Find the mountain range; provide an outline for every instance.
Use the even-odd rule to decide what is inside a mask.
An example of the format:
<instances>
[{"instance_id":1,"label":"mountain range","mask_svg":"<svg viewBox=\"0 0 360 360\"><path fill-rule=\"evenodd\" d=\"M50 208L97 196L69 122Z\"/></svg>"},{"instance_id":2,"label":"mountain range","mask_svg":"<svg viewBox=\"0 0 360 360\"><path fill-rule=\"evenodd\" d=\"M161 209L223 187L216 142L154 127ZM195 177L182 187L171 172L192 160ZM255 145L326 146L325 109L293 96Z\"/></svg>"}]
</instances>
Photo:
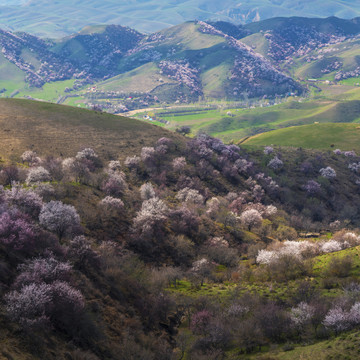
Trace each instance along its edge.
<instances>
[{"instance_id":1,"label":"mountain range","mask_svg":"<svg viewBox=\"0 0 360 360\"><path fill-rule=\"evenodd\" d=\"M78 31L86 25L107 24L117 24L129 26L143 32L150 33L191 20L202 20L229 21L239 24L243 24L274 17L287 16L318 17L321 13L321 17L336 16L344 18L352 18L360 15L360 3L356 0L333 0L324 2L323 0L245 0L240 2L236 0L225 0L220 2L212 0L174 0L170 1L150 0L133 0L128 2L112 0L93 0L89 1L81 0L74 1L66 0L59 1L39 0L5 0L0 3L0 27L6 27L10 30L20 30L47 37L61 37Z\"/></svg>"},{"instance_id":2,"label":"mountain range","mask_svg":"<svg viewBox=\"0 0 360 360\"><path fill-rule=\"evenodd\" d=\"M188 103L203 99L243 101L249 98L274 97L306 94L309 89L309 83L302 81L310 78L334 80L342 80L360 75L360 45L358 36L360 32L360 17L349 20L332 17L324 19L296 18L275 18L245 25L235 25L224 21L210 22L196 21L185 23L146 35L128 27L117 25L106 25L88 26L73 35L53 40L39 38L28 33L0 30L0 43L2 50L0 57L0 87L3 97L25 96L60 102L67 98L87 97L87 103L107 99L104 105L114 113L148 106L157 103ZM46 98L38 92L46 88Z\"/></svg>"}]
</instances>

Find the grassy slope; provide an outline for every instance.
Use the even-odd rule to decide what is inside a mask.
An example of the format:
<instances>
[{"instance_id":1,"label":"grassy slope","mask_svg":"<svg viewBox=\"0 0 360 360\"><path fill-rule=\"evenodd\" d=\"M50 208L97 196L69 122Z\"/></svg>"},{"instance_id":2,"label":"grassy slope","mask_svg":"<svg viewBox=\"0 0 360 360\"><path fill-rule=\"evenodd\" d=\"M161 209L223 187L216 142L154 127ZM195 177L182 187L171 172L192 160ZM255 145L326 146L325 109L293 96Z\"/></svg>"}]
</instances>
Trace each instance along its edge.
<instances>
[{"instance_id":1,"label":"grassy slope","mask_svg":"<svg viewBox=\"0 0 360 360\"><path fill-rule=\"evenodd\" d=\"M65 106L27 100L9 99L0 99L0 154L4 159L18 160L21 153L30 148L42 154L71 156L84 147L92 147L105 158L120 158L140 152L141 146L150 146L160 137L167 136L181 141L181 137L153 125L132 119Z\"/></svg>"},{"instance_id":2,"label":"grassy slope","mask_svg":"<svg viewBox=\"0 0 360 360\"><path fill-rule=\"evenodd\" d=\"M354 331L352 332L343 334L335 338L319 342L312 345L304 346L299 346L290 351L282 351L284 350L273 351L264 355L259 354L247 357L249 359L272 360L291 360L295 359L308 360L326 360L333 359L342 360L359 359L360 331Z\"/></svg>"},{"instance_id":3,"label":"grassy slope","mask_svg":"<svg viewBox=\"0 0 360 360\"><path fill-rule=\"evenodd\" d=\"M288 351L284 351L281 345L276 346L272 349L268 349L263 353L257 353L249 355L242 354L241 359L254 359L271 360L280 359L284 360L301 359L305 360L320 359L357 359L359 355L360 331L356 330L347 333L308 345L296 345L293 350ZM268 298L281 299L285 301L292 295L297 285L294 286L294 281L290 281L286 283L271 283L271 286L266 282L237 283L233 282L227 282L223 284L206 284L199 289L192 286L190 282L182 279L176 288L172 287L167 290L174 294L181 296L189 296L193 298L208 296L216 298L221 302L225 297L232 296L235 292L238 294L249 292L256 292ZM321 291L324 296L332 297L336 295L341 295L343 291L340 287L332 289L324 289L322 286L323 271L327 269L329 263L332 258L342 258L349 255L353 260L353 267L349 276L355 278L360 275L360 257L359 259L360 246L322 255L313 258L313 272L312 283ZM236 358L231 356L236 354L236 350L232 350L228 353L231 359Z\"/></svg>"},{"instance_id":4,"label":"grassy slope","mask_svg":"<svg viewBox=\"0 0 360 360\"><path fill-rule=\"evenodd\" d=\"M192 22L187 22L182 24L181 24L162 31L159 33L164 35L166 39L162 44L168 45L172 45L179 44L183 50L196 50L210 48L221 43L223 43L226 41L221 37L202 33L197 30L199 26Z\"/></svg>"},{"instance_id":5,"label":"grassy slope","mask_svg":"<svg viewBox=\"0 0 360 360\"><path fill-rule=\"evenodd\" d=\"M360 42L357 38L356 40L349 40L339 44L331 45L325 48L320 49L320 51L316 50L311 53L315 56L322 55L323 59L307 62L308 55L302 58L296 60L294 65L291 70L297 77L304 78L317 78L333 80L336 73L336 71L326 74L322 73L321 70L325 68L328 64L335 60L342 63L341 70L346 71L350 71L355 69L359 66L357 58L360 54Z\"/></svg>"},{"instance_id":6,"label":"grassy slope","mask_svg":"<svg viewBox=\"0 0 360 360\"><path fill-rule=\"evenodd\" d=\"M233 52L229 49L223 49L224 39L220 37L201 33L196 29L199 27L192 22L188 22L159 32L166 38L157 49L163 54L163 57L177 47L177 52L169 59L176 60L184 58L195 61L200 61L200 65L203 70L201 77L205 87L204 91L205 95L214 94L224 96L224 81L229 70L227 63ZM135 91L142 92L147 91L149 92L162 84L158 81L161 77L164 83L178 84L177 82L165 76L160 74L160 70L154 62L147 63L127 72L129 63L133 62L136 63L143 55L139 52L120 62L119 69L126 72L97 84L99 89L107 91L121 91L128 92Z\"/></svg>"},{"instance_id":7,"label":"grassy slope","mask_svg":"<svg viewBox=\"0 0 360 360\"><path fill-rule=\"evenodd\" d=\"M277 130L257 135L246 140L243 144L261 146L274 144L272 145L299 147L329 150L335 148L339 148L343 150L353 150L360 151L360 128L359 124L339 123L326 123L322 124L315 124L292 127Z\"/></svg>"},{"instance_id":8,"label":"grassy slope","mask_svg":"<svg viewBox=\"0 0 360 360\"><path fill-rule=\"evenodd\" d=\"M213 135L226 140L234 139L239 140L247 136L266 131L273 130L277 128L296 125L309 124L316 122L329 122L344 121L344 114L346 114L346 121L350 122L355 121L360 117L360 110L357 102L351 102L343 105L335 101L327 101L322 100L301 103L291 102L270 107L250 109L239 109L200 111L189 114L186 112L174 115L170 111L161 111L160 117L170 122L169 128L173 128L177 125L187 125L192 126L193 132L204 130ZM228 111L232 113L232 117L227 116Z\"/></svg>"},{"instance_id":9,"label":"grassy slope","mask_svg":"<svg viewBox=\"0 0 360 360\"><path fill-rule=\"evenodd\" d=\"M151 62L137 68L125 74L118 75L103 82L97 84L98 90L111 91L136 92L149 92L158 86L164 83L177 83L173 81L165 76L163 76L159 73L160 69L155 65L157 64ZM159 78L162 78L163 82L162 83L158 82Z\"/></svg>"},{"instance_id":10,"label":"grassy slope","mask_svg":"<svg viewBox=\"0 0 360 360\"><path fill-rule=\"evenodd\" d=\"M262 33L256 33L241 39L241 41L249 46L251 46L256 52L261 54L266 57L268 54L269 46L269 42Z\"/></svg>"},{"instance_id":11,"label":"grassy slope","mask_svg":"<svg viewBox=\"0 0 360 360\"><path fill-rule=\"evenodd\" d=\"M2 53L0 55L0 89L5 88L7 89L6 93L8 96L14 91L20 88L25 86L25 76L23 72L15 65L11 63L4 57Z\"/></svg>"}]
</instances>

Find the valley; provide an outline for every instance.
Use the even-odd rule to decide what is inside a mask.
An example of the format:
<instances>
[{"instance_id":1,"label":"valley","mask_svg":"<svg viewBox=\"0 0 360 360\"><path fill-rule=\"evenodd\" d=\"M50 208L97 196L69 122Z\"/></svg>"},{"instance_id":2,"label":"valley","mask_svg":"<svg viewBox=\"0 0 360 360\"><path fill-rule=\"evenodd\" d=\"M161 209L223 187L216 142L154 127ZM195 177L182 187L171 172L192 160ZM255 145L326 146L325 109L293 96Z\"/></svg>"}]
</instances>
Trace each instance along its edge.
<instances>
[{"instance_id":1,"label":"valley","mask_svg":"<svg viewBox=\"0 0 360 360\"><path fill-rule=\"evenodd\" d=\"M193 135L202 131L227 141L239 142L248 137L267 131L317 122L357 122L360 117L357 101L360 95L358 58L360 54L359 40L360 28L357 19L349 20L336 19L275 18L257 23L237 26L226 22L189 22L146 36L132 29L120 26L88 26L78 33L62 39L44 41L33 36L22 34L17 35L4 31L0 35L5 50L0 60L0 98L25 98L126 115L173 130L183 126L189 126Z\"/></svg>"}]
</instances>

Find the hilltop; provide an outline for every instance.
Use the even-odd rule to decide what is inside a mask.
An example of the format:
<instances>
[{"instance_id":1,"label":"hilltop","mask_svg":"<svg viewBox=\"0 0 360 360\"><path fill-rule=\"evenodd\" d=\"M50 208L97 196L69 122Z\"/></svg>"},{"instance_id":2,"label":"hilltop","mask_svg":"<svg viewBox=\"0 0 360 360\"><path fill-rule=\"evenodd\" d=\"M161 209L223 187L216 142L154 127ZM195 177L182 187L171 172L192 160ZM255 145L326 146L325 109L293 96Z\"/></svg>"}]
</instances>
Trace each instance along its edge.
<instances>
[{"instance_id":1,"label":"hilltop","mask_svg":"<svg viewBox=\"0 0 360 360\"><path fill-rule=\"evenodd\" d=\"M103 157L107 159L117 156L124 158L143 146L149 145L162 136L168 136L177 141L182 141L180 137L159 127L132 119L100 112L78 109L73 107L42 102L16 99L0 99L0 117L1 137L0 154L3 159L19 161L21 153L29 149L47 155L67 157L86 147L92 147Z\"/></svg>"}]
</instances>

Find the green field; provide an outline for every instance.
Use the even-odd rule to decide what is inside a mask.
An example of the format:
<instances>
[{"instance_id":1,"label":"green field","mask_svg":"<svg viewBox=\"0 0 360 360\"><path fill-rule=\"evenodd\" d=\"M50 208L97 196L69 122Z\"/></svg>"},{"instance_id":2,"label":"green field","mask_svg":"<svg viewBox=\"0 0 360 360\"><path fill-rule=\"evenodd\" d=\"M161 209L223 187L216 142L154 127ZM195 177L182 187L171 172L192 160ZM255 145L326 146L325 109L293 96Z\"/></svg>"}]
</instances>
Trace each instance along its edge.
<instances>
[{"instance_id":1,"label":"green field","mask_svg":"<svg viewBox=\"0 0 360 360\"><path fill-rule=\"evenodd\" d=\"M60 97L67 95L64 91L66 87L70 88L75 84L73 79L69 80L53 82L44 84L42 88L29 87L29 85L20 77L24 74L18 74L18 81L10 80L2 80L5 78L1 78L0 83L0 89L3 88L7 90L0 95L2 98L6 97L10 97L19 98L30 97L37 100L42 100L56 103ZM13 93L16 91L16 94Z\"/></svg>"},{"instance_id":2,"label":"green field","mask_svg":"<svg viewBox=\"0 0 360 360\"><path fill-rule=\"evenodd\" d=\"M253 109L225 108L232 105L229 104L209 109L202 107L185 108L184 110L170 108L162 110L153 110L157 117L170 123L166 126L170 129L174 129L179 126L187 125L191 127L193 133L200 131L204 131L212 135L228 141L232 140L239 141L240 139L260 133L285 127L312 124L318 122L322 123L331 122L360 122L360 102L356 100L346 101L320 99L305 102L289 101L282 104L266 107L258 107ZM357 88L348 94L348 98L358 98L360 89ZM146 113L137 114L140 117Z\"/></svg>"}]
</instances>

